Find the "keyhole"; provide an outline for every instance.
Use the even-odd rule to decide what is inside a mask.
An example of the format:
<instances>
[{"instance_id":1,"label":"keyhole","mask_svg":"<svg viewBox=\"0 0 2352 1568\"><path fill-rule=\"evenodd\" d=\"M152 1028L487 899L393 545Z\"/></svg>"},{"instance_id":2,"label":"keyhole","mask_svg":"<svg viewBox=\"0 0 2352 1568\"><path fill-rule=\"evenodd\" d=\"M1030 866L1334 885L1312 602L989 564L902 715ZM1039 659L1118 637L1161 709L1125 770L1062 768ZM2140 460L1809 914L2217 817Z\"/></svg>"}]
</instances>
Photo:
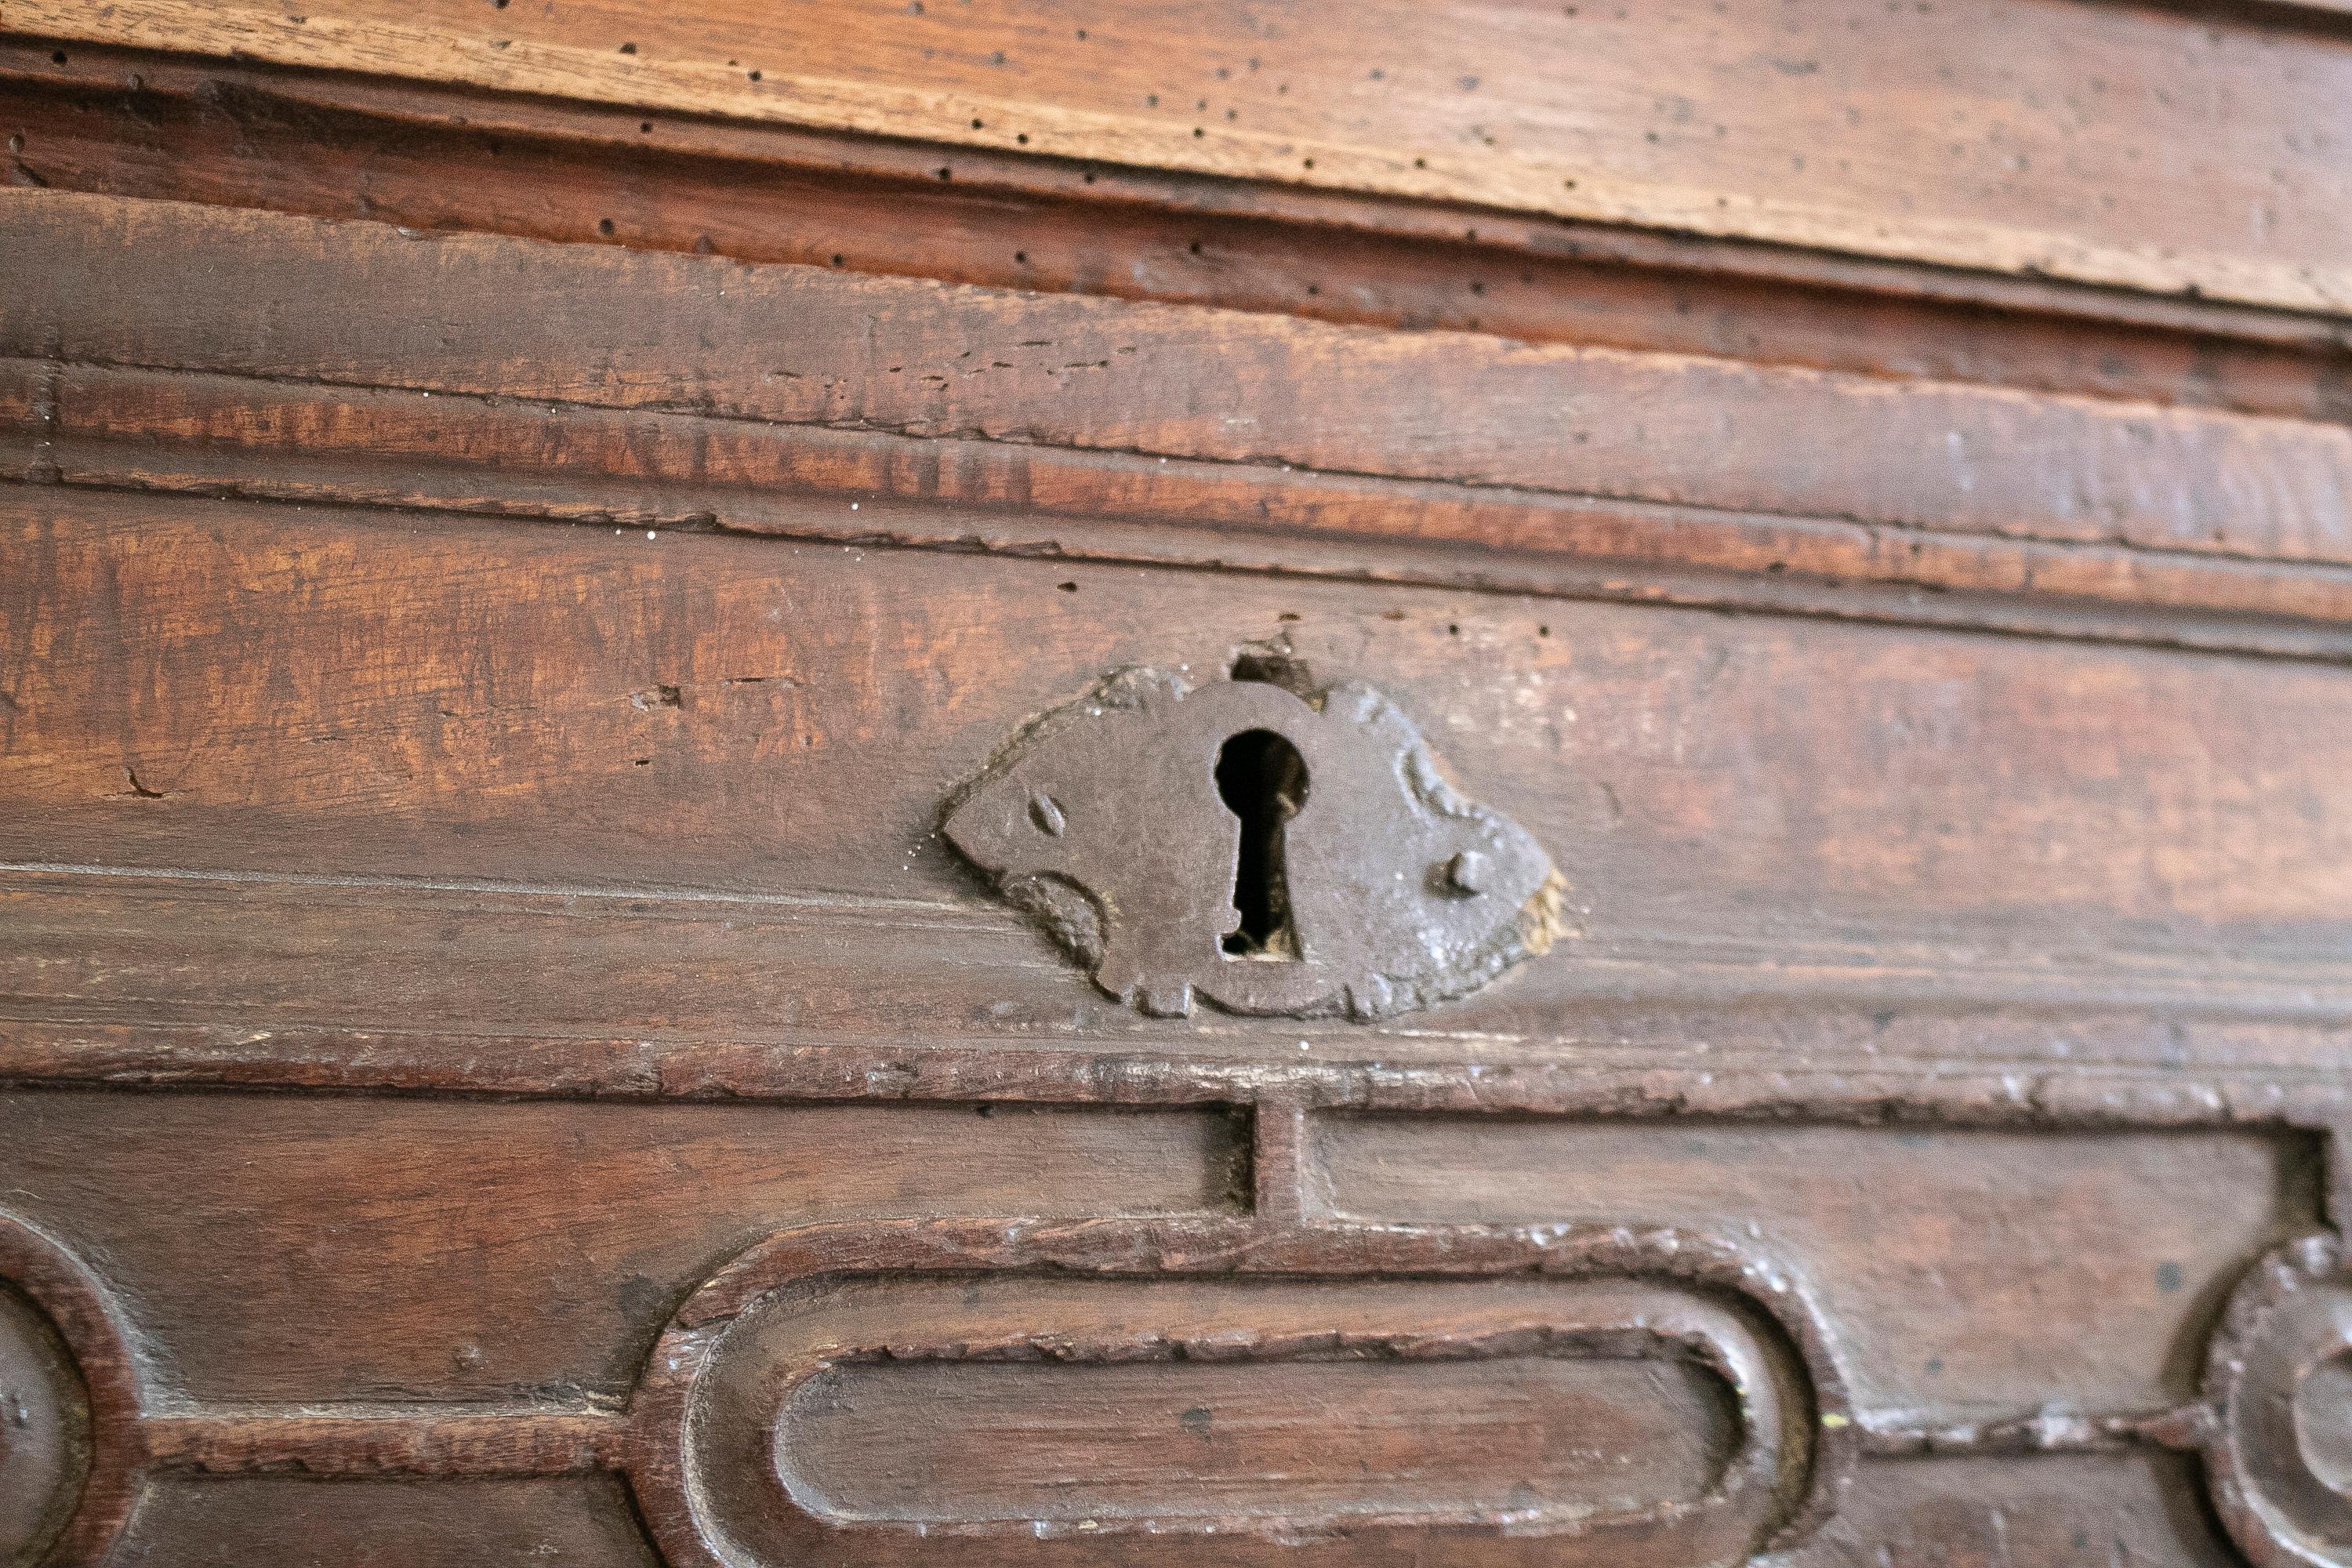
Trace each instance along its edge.
<instances>
[{"instance_id":1,"label":"keyhole","mask_svg":"<svg viewBox=\"0 0 2352 1568\"><path fill-rule=\"evenodd\" d=\"M1238 924L1223 937L1222 949L1228 956L1296 960L1302 952L1291 912L1285 862L1285 826L1305 803L1308 784L1306 764L1295 745L1276 732L1260 729L1234 734L1222 747L1214 773L1222 800L1241 822L1233 896Z\"/></svg>"}]
</instances>

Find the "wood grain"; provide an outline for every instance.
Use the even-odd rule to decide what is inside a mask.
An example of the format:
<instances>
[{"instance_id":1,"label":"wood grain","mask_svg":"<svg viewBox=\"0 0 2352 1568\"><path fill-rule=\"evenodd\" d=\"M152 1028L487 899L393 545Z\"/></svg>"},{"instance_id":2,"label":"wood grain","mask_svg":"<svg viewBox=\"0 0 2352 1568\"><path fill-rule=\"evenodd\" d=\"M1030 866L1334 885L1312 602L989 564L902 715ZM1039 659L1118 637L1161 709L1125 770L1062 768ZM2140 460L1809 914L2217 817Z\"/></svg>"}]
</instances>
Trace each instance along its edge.
<instances>
[{"instance_id":1,"label":"wood grain","mask_svg":"<svg viewBox=\"0 0 2352 1568\"><path fill-rule=\"evenodd\" d=\"M1803 1568L1821 1568L1875 1558L1904 1565L1938 1562L1988 1568L2031 1563L2063 1568L2100 1568L2121 1561L2166 1568L2222 1568L2239 1562L2196 1496L2199 1483L2187 1459L2168 1455L2050 1456L2028 1465L1980 1458L1927 1464L1901 1463L1870 1467L1849 1494L1839 1518L1790 1559Z\"/></svg>"},{"instance_id":2,"label":"wood grain","mask_svg":"<svg viewBox=\"0 0 2352 1568\"><path fill-rule=\"evenodd\" d=\"M1926 269L1816 251L1224 181L1162 170L1091 168L1012 153L959 153L956 179L940 181L936 151L917 143L292 70L253 62L84 47L66 52L0 37L0 123L18 184L556 240L804 264L999 287L1204 304L1399 329L1472 331L1528 342L1564 342L2327 419L2346 411L2346 323L2197 299L2137 295L2054 279Z\"/></svg>"},{"instance_id":3,"label":"wood grain","mask_svg":"<svg viewBox=\"0 0 2352 1568\"><path fill-rule=\"evenodd\" d=\"M142 1501L140 1527L108 1561L141 1568L242 1568L262 1560L289 1568L478 1568L482 1564L555 1562L580 1568L656 1568L657 1559L629 1516L624 1492L613 1479L439 1480L426 1484L359 1480L324 1481L297 1477L239 1477L205 1479L172 1479L152 1483Z\"/></svg>"},{"instance_id":4,"label":"wood grain","mask_svg":"<svg viewBox=\"0 0 2352 1568\"><path fill-rule=\"evenodd\" d=\"M685 410L731 419L1353 473L1826 518L1897 527L2352 564L2352 520L2344 503L2352 437L2334 424L1738 363L1718 359L1500 342L1475 333L1399 333L1201 309L964 289L813 269L459 236L427 238L384 228L80 196L0 192L0 228L32 282L0 303L0 351L26 357L613 407ZM192 249L212 258L203 269L176 265Z\"/></svg>"},{"instance_id":5,"label":"wood grain","mask_svg":"<svg viewBox=\"0 0 2352 1568\"><path fill-rule=\"evenodd\" d=\"M2208 952L2055 952L2047 944L1727 937L1576 933L1507 987L1445 1013L1376 1029L1336 1022L1152 1021L1114 1005L1013 914L954 898L936 902L599 888L205 874L166 876L12 868L0 879L0 911L14 939L0 961L0 1074L50 1082L81 1073L115 1081L669 1098L842 1098L878 1091L926 1099L1252 1099L1287 1071L1304 1072L1312 1102L1785 1110L1801 1102L1874 1117L1890 1102L1973 1119L2314 1121L2347 1102L2336 1064L2352 1041L2352 973L2315 958L2254 961ZM1475 1087L1449 1071L1467 1059L1487 1073ZM1293 1160L1288 1189L1312 1177Z\"/></svg>"},{"instance_id":6,"label":"wood grain","mask_svg":"<svg viewBox=\"0 0 2352 1568\"><path fill-rule=\"evenodd\" d=\"M2341 1218L2352 1209L2352 686L2346 4L1936 0L1063 6L1060 0L412 0L5 1L0 30L0 1456L37 1481L0 1534L60 1534L59 1563L873 1563L1546 1568L2120 1568L2305 1562L2275 1499L2349 1542ZM1122 1009L941 844L940 803L1034 716L1130 666L1377 686L1427 732L1458 789L1526 826L1569 881L1558 942L1474 999L1375 1025Z\"/></svg>"},{"instance_id":7,"label":"wood grain","mask_svg":"<svg viewBox=\"0 0 2352 1568\"><path fill-rule=\"evenodd\" d=\"M1214 1364L1176 1374L1152 1365L1038 1370L1016 1365L939 1363L835 1369L802 1385L786 1414L795 1476L809 1506L840 1523L1078 1521L1108 1515L1165 1519L1303 1510L1343 1516L1413 1506L1433 1511L1498 1514L1539 1507L1625 1512L1662 1502L1695 1505L1713 1488L1737 1418L1727 1390L1691 1362L1528 1357L1495 1362L1399 1363L1356 1362ZM1000 1437L984 1450L958 1440L976 1426Z\"/></svg>"},{"instance_id":8,"label":"wood grain","mask_svg":"<svg viewBox=\"0 0 2352 1568\"><path fill-rule=\"evenodd\" d=\"M406 1397L486 1401L625 1392L676 1301L729 1255L775 1228L817 1216L953 1211L1085 1214L1102 1208L1193 1211L1226 1205L1238 1165L1226 1120L1208 1112L1148 1112L1076 1119L1013 1108L982 1118L968 1107L672 1108L289 1098L84 1094L13 1094L2 1100L11 1208L94 1256L147 1343L152 1375L184 1400L319 1403Z\"/></svg>"},{"instance_id":9,"label":"wood grain","mask_svg":"<svg viewBox=\"0 0 2352 1568\"><path fill-rule=\"evenodd\" d=\"M2314 955L2339 951L2352 826L2336 808L2352 737L2343 683L2326 668L1747 617L672 533L528 528L31 488L16 491L11 549L30 569L0 584L15 661L0 774L18 808L0 832L8 859L676 887L931 899L971 886L934 837L938 801L1024 720L1128 662L1220 669L1250 646L1281 639L1307 666L1375 680L1456 761L1465 788L1531 828L1571 881L1578 927L1614 937L1670 928L1733 936L1892 937Z\"/></svg>"},{"instance_id":10,"label":"wood grain","mask_svg":"<svg viewBox=\"0 0 2352 1568\"><path fill-rule=\"evenodd\" d=\"M1967 1420L2032 1414L2053 1382L2067 1386L2073 1410L2159 1409L2191 1394L2200 1363L2185 1352L2240 1273L2275 1243L2312 1224L2315 1168L2293 1147L2243 1135L2081 1134L2061 1141L1996 1131L1685 1125L1665 1132L1592 1123L1338 1119L1318 1128L1318 1152L1333 1213L1361 1219L1505 1223L1528 1217L1610 1216L1623 1223L1671 1225L1737 1208L1763 1247L1783 1253L1843 1329L1857 1399L1889 1410L1932 1408ZM2095 1319L2103 1331L2084 1336L2077 1325Z\"/></svg>"},{"instance_id":11,"label":"wood grain","mask_svg":"<svg viewBox=\"0 0 2352 1568\"><path fill-rule=\"evenodd\" d=\"M1890 624L1963 626L2342 662L2352 659L2352 570L2187 551L1892 529L1871 523L1681 506L1048 447L1021 443L776 426L660 410L515 406L495 399L0 359L0 458L36 482L420 509L972 552L976 552L1777 611Z\"/></svg>"},{"instance_id":12,"label":"wood grain","mask_svg":"<svg viewBox=\"0 0 2352 1568\"><path fill-rule=\"evenodd\" d=\"M2347 198L2332 111L2352 89L2352 54L2335 27L2222 26L2197 15L2062 0L1978 1L1896 14L1861 0L1788 11L1769 4L1556 10L1479 4L1308 6L1271 22L1235 4L1165 16L1143 7L1072 11L1035 0L915 11L884 0L769 7L706 0L661 11L582 0L556 11L499 13L468 0L328 0L296 12L256 0L126 0L95 10L58 0L14 0L7 26L32 35L217 55L1100 161L1673 228L2315 310L2342 310L2352 293L2343 257ZM2165 90L2174 71L2191 73L2197 90ZM1988 59L1980 40L1997 33L2007 47Z\"/></svg>"}]
</instances>

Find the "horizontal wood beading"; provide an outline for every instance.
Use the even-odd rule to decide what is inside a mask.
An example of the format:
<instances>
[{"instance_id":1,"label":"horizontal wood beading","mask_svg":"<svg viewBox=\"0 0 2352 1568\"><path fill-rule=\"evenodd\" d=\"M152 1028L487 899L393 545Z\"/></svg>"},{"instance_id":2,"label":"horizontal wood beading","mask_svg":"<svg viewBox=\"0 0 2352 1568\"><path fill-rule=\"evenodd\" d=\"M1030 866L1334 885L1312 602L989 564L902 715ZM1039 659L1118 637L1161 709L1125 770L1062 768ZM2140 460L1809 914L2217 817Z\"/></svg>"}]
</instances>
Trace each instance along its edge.
<instances>
[{"instance_id":1,"label":"horizontal wood beading","mask_svg":"<svg viewBox=\"0 0 2352 1568\"><path fill-rule=\"evenodd\" d=\"M1472 333L1397 332L1198 308L945 287L927 281L470 236L410 237L386 227L75 195L0 193L0 237L15 249L26 284L0 301L0 352L63 364L197 371L353 392L373 388L693 414L757 423L992 441L1829 519L1894 528L2336 564L2352 563L2352 515L2344 510L2352 436L2335 424L1742 363L1728 359L1504 342ZM46 388L50 419L170 431L198 413L175 414L170 384L121 385L118 411L72 381Z\"/></svg>"},{"instance_id":2,"label":"horizontal wood beading","mask_svg":"<svg viewBox=\"0 0 2352 1568\"><path fill-rule=\"evenodd\" d=\"M297 13L253 1L127 0L95 8L67 0L16 0L8 26L31 35L215 55L1101 162L1625 223L2313 310L2344 310L2352 294L2343 247L2352 205L2336 123L2352 87L2352 47L2333 7L2263 8L2253 25L2218 26L2206 9L1971 0L1918 10L1853 0L1790 8L1755 0L1707 9L1507 8L1471 4L1314 5L1269 30L1239 3L1167 13L1130 5L1073 19L1024 0L917 11L894 0L785 8L708 0L662 9L575 5L559 15L496 10L475 0L319 0ZM2172 94L2155 88L2181 69L2210 85ZM2306 31L2268 25L2299 14Z\"/></svg>"}]
</instances>

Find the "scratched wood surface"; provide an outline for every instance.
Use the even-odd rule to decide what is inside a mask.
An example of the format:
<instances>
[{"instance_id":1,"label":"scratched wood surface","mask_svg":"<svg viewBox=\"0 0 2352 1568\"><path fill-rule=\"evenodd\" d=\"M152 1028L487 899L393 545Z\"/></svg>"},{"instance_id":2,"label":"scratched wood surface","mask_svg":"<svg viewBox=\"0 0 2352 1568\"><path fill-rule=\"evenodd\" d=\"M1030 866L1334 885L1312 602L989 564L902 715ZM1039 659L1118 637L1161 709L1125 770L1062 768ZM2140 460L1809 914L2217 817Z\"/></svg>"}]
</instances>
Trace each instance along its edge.
<instances>
[{"instance_id":1,"label":"scratched wood surface","mask_svg":"<svg viewBox=\"0 0 2352 1568\"><path fill-rule=\"evenodd\" d=\"M0 40L0 1565L263 1563L1664 1568L2209 1568L2352 1563L2352 1282L2340 1241L2352 1113L2352 205L2342 129L2352 37L2335 3L1205 7L325 0L5 1ZM1129 1006L947 843L941 805L1030 720L1139 665L1202 682L1368 683L1420 727L1451 784L1528 833L1565 884L1525 962L1472 994L1378 1022Z\"/></svg>"}]
</instances>

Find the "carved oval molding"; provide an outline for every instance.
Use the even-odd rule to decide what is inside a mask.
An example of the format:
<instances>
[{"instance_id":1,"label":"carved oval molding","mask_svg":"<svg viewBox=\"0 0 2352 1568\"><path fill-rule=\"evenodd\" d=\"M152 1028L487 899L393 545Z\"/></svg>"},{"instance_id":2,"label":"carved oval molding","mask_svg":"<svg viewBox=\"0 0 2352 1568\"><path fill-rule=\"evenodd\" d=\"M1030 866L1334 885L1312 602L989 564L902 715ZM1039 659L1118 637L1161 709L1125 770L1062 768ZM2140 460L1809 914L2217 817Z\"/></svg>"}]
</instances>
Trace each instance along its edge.
<instances>
[{"instance_id":1,"label":"carved oval molding","mask_svg":"<svg viewBox=\"0 0 2352 1568\"><path fill-rule=\"evenodd\" d=\"M1130 668L1028 723L942 809L948 840L1087 967L1104 990L1150 1015L1186 1016L1199 998L1245 1015L1388 1016L1468 993L1549 946L1559 928L1561 885L1542 848L1517 825L1454 792L1412 723L1381 694L1358 681L1312 689L1303 679L1239 679L1194 686L1165 671Z\"/></svg>"},{"instance_id":2,"label":"carved oval molding","mask_svg":"<svg viewBox=\"0 0 2352 1568\"><path fill-rule=\"evenodd\" d=\"M91 1445L89 1402L70 1355L45 1315L15 1288L0 1283L0 1563L14 1565L37 1562L73 1513L88 1473Z\"/></svg>"},{"instance_id":3,"label":"carved oval molding","mask_svg":"<svg viewBox=\"0 0 2352 1568\"><path fill-rule=\"evenodd\" d=\"M1071 1222L934 1221L819 1226L778 1237L739 1259L688 1300L657 1346L632 1411L629 1474L656 1539L673 1562L747 1568L802 1562L893 1563L922 1539L936 1556L950 1542L1149 1537L1128 1551L1176 1563L1245 1563L1277 1546L1284 1563L1344 1562L1367 1531L1402 1547L1465 1532L1588 1538L1623 1563L1730 1564L1809 1529L1851 1457L1843 1389L1811 1316L1792 1288L1721 1243L1675 1233L1465 1227L1282 1227L1248 1220Z\"/></svg>"},{"instance_id":4,"label":"carved oval molding","mask_svg":"<svg viewBox=\"0 0 2352 1568\"><path fill-rule=\"evenodd\" d=\"M2214 1419L2204 1457L2218 1511L2240 1546L2263 1568L2352 1564L2352 1271L2339 1238L2322 1234L2300 1239L2261 1260L2234 1292L2208 1356L2207 1392Z\"/></svg>"},{"instance_id":5,"label":"carved oval molding","mask_svg":"<svg viewBox=\"0 0 2352 1568\"><path fill-rule=\"evenodd\" d=\"M129 1513L140 1455L137 1388L131 1357L100 1285L64 1248L26 1222L0 1213L0 1566L96 1560Z\"/></svg>"}]
</instances>

